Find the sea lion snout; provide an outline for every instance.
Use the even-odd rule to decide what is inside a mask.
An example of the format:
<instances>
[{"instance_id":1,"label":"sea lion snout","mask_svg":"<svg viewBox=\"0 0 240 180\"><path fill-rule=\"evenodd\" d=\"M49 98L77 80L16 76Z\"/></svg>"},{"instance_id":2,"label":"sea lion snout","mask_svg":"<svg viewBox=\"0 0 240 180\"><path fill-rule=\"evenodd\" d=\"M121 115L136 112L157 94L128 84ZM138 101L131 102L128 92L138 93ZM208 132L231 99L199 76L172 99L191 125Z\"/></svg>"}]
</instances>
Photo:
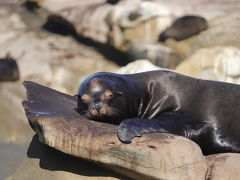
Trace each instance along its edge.
<instances>
[{"instance_id":1,"label":"sea lion snout","mask_svg":"<svg viewBox=\"0 0 240 180\"><path fill-rule=\"evenodd\" d=\"M92 115L96 117L102 117L107 115L108 111L109 108L107 104L100 102L96 103L92 103L94 104L90 105L89 110Z\"/></svg>"}]
</instances>

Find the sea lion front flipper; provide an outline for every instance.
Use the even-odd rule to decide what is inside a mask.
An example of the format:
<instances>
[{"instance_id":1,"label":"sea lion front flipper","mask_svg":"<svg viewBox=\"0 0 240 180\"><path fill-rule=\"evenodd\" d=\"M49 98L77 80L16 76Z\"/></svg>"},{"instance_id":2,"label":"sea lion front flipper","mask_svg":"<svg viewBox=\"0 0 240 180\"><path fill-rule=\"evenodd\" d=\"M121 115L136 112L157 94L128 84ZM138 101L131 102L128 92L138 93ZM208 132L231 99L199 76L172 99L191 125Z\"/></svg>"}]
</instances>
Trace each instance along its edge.
<instances>
[{"instance_id":1,"label":"sea lion front flipper","mask_svg":"<svg viewBox=\"0 0 240 180\"><path fill-rule=\"evenodd\" d=\"M133 119L127 119L121 122L121 123L118 128L117 135L120 141L124 143L131 143L132 139L135 137L140 137L141 135L153 132L168 132L164 129L158 124L150 120L146 119L143 119L135 118Z\"/></svg>"}]
</instances>

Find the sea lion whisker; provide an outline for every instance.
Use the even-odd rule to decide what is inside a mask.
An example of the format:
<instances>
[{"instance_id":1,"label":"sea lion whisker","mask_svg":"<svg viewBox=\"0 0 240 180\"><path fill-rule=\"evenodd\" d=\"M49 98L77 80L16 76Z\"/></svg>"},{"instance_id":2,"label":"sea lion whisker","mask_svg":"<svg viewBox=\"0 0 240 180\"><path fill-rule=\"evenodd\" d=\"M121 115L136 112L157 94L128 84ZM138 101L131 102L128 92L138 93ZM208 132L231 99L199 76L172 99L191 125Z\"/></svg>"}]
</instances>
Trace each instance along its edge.
<instances>
[{"instance_id":1,"label":"sea lion whisker","mask_svg":"<svg viewBox=\"0 0 240 180\"><path fill-rule=\"evenodd\" d=\"M109 118L113 118L113 116L108 112L107 111L107 115Z\"/></svg>"},{"instance_id":2,"label":"sea lion whisker","mask_svg":"<svg viewBox=\"0 0 240 180\"><path fill-rule=\"evenodd\" d=\"M87 109L86 111L82 111L82 115L88 119L91 119L92 115L91 114Z\"/></svg>"},{"instance_id":3,"label":"sea lion whisker","mask_svg":"<svg viewBox=\"0 0 240 180\"><path fill-rule=\"evenodd\" d=\"M80 113L88 113L89 111L90 110L86 110L84 111L80 111Z\"/></svg>"}]
</instances>

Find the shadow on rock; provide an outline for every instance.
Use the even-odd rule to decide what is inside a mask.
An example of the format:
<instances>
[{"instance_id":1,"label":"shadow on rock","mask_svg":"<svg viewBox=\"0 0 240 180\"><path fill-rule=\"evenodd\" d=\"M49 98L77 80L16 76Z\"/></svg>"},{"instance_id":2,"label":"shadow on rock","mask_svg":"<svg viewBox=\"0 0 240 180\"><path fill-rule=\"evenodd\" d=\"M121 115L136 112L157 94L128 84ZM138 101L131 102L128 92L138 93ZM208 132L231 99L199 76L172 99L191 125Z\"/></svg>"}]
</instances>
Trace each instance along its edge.
<instances>
[{"instance_id":1,"label":"shadow on rock","mask_svg":"<svg viewBox=\"0 0 240 180\"><path fill-rule=\"evenodd\" d=\"M43 169L53 171L65 171L85 176L103 176L107 177L109 176L118 178L124 180L130 180L130 179L123 176L117 174L113 172L97 166L89 162L83 160L63 153L47 146L43 144L38 140L38 136L34 135L31 142L27 152L28 157L31 158L36 158L40 159L40 163L39 166Z\"/></svg>"},{"instance_id":2,"label":"shadow on rock","mask_svg":"<svg viewBox=\"0 0 240 180\"><path fill-rule=\"evenodd\" d=\"M50 32L66 36L67 35L71 35L78 42L94 48L100 53L108 59L109 59L119 65L123 66L129 63L129 60L126 53L120 51L113 47L113 46L105 44L92 40L92 39L81 36L77 33L73 25L68 21L62 17L57 15L49 15L45 24L43 24L42 28Z\"/></svg>"}]
</instances>

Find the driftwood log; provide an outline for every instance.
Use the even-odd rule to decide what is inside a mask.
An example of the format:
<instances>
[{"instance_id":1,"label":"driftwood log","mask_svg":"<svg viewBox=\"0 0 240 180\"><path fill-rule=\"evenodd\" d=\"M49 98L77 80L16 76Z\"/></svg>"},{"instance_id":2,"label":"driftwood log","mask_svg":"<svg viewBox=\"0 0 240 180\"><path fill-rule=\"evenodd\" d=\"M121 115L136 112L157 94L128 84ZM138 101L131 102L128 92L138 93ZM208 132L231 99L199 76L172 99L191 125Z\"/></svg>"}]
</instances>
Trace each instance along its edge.
<instances>
[{"instance_id":1,"label":"driftwood log","mask_svg":"<svg viewBox=\"0 0 240 180\"><path fill-rule=\"evenodd\" d=\"M129 177L136 179L204 179L207 172L207 163L198 145L191 141L182 137L169 134L157 133L145 135L139 138L135 138L131 144L124 144L119 141L116 135L117 127L116 125L92 121L85 118L75 111L76 101L74 97L32 82L24 82L24 85L27 90L27 100L23 102L23 106L30 124L33 129L38 135L40 141L47 145L65 153L97 163L101 164Z\"/></svg>"}]
</instances>

